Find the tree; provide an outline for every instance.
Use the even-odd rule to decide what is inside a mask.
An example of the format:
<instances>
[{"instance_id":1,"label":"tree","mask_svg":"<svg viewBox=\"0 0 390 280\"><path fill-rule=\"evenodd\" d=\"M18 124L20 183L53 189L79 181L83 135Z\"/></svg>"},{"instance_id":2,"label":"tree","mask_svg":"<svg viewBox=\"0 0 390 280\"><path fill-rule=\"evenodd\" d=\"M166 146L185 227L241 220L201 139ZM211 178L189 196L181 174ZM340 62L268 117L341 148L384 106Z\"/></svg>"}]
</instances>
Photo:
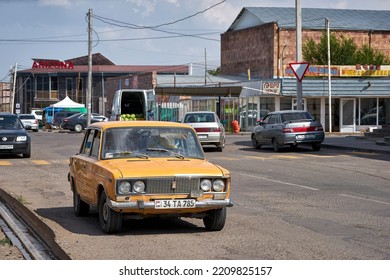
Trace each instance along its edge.
<instances>
[{"instance_id":1,"label":"tree","mask_svg":"<svg viewBox=\"0 0 390 280\"><path fill-rule=\"evenodd\" d=\"M338 39L332 32L330 36L331 64L334 65L344 65L367 64L382 65L388 63L388 60L382 52L377 51L366 45L363 45L359 50L352 38L347 38L342 35ZM302 52L304 59L314 65L325 65L328 63L327 58L327 35L324 31L319 43L317 43L312 39L307 40L302 48Z\"/></svg>"},{"instance_id":2,"label":"tree","mask_svg":"<svg viewBox=\"0 0 390 280\"><path fill-rule=\"evenodd\" d=\"M215 68L217 69L212 70L208 70L207 73L213 76L219 76L221 73L221 68L219 67Z\"/></svg>"}]
</instances>

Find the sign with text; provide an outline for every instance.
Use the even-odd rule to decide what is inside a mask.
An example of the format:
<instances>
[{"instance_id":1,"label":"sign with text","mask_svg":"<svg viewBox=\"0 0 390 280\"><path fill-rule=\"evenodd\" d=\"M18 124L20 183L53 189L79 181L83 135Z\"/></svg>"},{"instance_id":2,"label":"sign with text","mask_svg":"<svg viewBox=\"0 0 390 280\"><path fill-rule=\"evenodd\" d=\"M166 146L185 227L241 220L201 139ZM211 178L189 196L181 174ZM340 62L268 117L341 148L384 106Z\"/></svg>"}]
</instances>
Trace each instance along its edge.
<instances>
[{"instance_id":1,"label":"sign with text","mask_svg":"<svg viewBox=\"0 0 390 280\"><path fill-rule=\"evenodd\" d=\"M35 60L33 63L32 68L40 68L49 69L53 68L56 69L74 69L74 65L72 61L67 62L56 60Z\"/></svg>"},{"instance_id":2,"label":"sign with text","mask_svg":"<svg viewBox=\"0 0 390 280\"><path fill-rule=\"evenodd\" d=\"M269 94L280 95L281 89L281 82L279 81L264 81L266 82L262 82L262 93L265 94Z\"/></svg>"}]
</instances>

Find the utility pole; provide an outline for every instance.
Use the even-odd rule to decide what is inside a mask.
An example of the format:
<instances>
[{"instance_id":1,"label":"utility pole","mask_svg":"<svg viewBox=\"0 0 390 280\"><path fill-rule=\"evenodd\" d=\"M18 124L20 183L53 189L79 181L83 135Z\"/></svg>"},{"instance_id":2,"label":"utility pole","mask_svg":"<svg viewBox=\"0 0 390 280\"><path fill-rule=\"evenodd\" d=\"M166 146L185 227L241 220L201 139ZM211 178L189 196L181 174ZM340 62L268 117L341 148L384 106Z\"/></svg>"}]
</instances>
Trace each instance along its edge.
<instances>
[{"instance_id":1,"label":"utility pole","mask_svg":"<svg viewBox=\"0 0 390 280\"><path fill-rule=\"evenodd\" d=\"M92 9L89 9L88 14L88 86L86 98L87 108L87 126L89 126L91 122L91 110L92 90Z\"/></svg>"},{"instance_id":2,"label":"utility pole","mask_svg":"<svg viewBox=\"0 0 390 280\"><path fill-rule=\"evenodd\" d=\"M206 86L207 84L207 55L206 48L204 49L205 61L205 77L204 75L205 81L204 80L205 84Z\"/></svg>"},{"instance_id":3,"label":"utility pole","mask_svg":"<svg viewBox=\"0 0 390 280\"><path fill-rule=\"evenodd\" d=\"M331 67L330 44L330 23L328 18L325 19L325 20L327 32L327 49L328 69L328 87L329 107L328 105L329 113L329 133L332 133L332 110L331 106L332 101L331 84Z\"/></svg>"},{"instance_id":4,"label":"utility pole","mask_svg":"<svg viewBox=\"0 0 390 280\"><path fill-rule=\"evenodd\" d=\"M14 67L14 69L12 77L13 81L12 79L13 84L12 91L12 95L10 101L11 102L10 107L10 112L13 113L14 113L15 96L16 92L16 86L17 70L17 62Z\"/></svg>"},{"instance_id":5,"label":"utility pole","mask_svg":"<svg viewBox=\"0 0 390 280\"><path fill-rule=\"evenodd\" d=\"M300 0L296 0L296 62L302 62L302 24L301 26L302 19L301 6L301 2ZM297 107L298 111L303 109L302 102L302 81L297 80Z\"/></svg>"}]
</instances>

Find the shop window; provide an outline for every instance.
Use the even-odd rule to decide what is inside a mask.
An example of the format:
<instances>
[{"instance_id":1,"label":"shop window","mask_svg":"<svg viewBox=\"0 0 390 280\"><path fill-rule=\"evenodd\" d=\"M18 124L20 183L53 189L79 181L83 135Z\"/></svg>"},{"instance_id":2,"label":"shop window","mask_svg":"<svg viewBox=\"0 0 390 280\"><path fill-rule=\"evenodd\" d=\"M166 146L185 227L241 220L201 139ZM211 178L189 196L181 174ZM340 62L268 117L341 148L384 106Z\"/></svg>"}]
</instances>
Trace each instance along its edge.
<instances>
[{"instance_id":1,"label":"shop window","mask_svg":"<svg viewBox=\"0 0 390 280\"><path fill-rule=\"evenodd\" d=\"M361 98L360 101L360 125L377 125L378 110L376 109L378 108L377 103L377 98Z\"/></svg>"}]
</instances>

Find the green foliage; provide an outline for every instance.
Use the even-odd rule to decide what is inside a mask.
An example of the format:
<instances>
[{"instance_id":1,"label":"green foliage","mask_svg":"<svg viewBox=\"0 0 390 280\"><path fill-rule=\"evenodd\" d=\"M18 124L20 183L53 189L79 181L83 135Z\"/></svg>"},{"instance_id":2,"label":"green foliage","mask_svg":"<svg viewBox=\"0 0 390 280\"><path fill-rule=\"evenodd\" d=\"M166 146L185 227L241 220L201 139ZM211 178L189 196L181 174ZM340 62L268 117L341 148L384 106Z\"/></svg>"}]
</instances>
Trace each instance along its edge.
<instances>
[{"instance_id":1,"label":"green foliage","mask_svg":"<svg viewBox=\"0 0 390 280\"><path fill-rule=\"evenodd\" d=\"M219 67L215 68L217 69L212 70L208 70L207 72L208 74L213 76L217 76L221 74L221 68Z\"/></svg>"},{"instance_id":2,"label":"green foliage","mask_svg":"<svg viewBox=\"0 0 390 280\"><path fill-rule=\"evenodd\" d=\"M331 62L332 65L348 65L363 64L383 65L389 63L389 61L382 52L373 49L367 45L363 45L359 50L352 38L347 38L342 35L338 38L332 33L330 33L330 40ZM305 60L314 65L325 65L328 63L327 56L327 35L324 31L319 43L315 43L314 39L309 39L302 47L302 54Z\"/></svg>"}]
</instances>

